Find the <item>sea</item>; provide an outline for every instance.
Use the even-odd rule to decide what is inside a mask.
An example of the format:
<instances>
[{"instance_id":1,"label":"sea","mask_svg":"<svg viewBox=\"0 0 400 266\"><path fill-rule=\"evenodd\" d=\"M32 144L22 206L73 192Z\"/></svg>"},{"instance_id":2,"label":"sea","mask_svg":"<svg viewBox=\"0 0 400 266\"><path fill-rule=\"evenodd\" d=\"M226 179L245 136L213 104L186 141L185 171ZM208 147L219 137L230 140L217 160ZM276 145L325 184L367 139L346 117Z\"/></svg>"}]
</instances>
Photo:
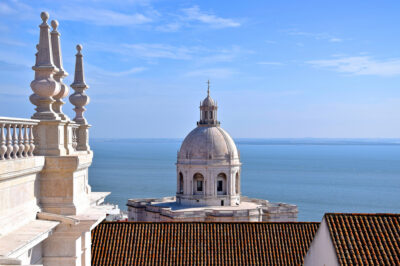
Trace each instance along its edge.
<instances>
[{"instance_id":1,"label":"sea","mask_svg":"<svg viewBox=\"0 0 400 266\"><path fill-rule=\"evenodd\" d=\"M325 212L385 213L400 213L400 139L235 139L241 158L242 165L241 184L242 194L249 197L269 200L271 202L282 202L296 204L299 210L298 221L321 221ZM107 191L112 192L105 201L118 205L122 210L126 210L127 199L172 196L176 193L176 157L183 139L91 139L91 147L94 152L93 164L89 169L89 181L93 191Z\"/></svg>"}]
</instances>

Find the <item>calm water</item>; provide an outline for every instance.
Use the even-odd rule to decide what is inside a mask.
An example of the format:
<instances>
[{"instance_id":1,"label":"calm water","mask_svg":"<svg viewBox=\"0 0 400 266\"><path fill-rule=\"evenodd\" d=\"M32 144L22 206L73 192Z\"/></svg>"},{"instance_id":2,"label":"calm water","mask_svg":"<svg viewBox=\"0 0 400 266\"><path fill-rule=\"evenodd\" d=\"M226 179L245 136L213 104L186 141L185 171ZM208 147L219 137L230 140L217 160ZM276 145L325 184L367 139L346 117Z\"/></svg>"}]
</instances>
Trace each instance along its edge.
<instances>
[{"instance_id":1,"label":"calm water","mask_svg":"<svg viewBox=\"0 0 400 266\"><path fill-rule=\"evenodd\" d=\"M400 145L388 140L368 141L314 140L250 140L242 139L236 141L241 154L242 168L242 192L245 196L267 199L273 202L285 202L299 205L299 221L320 221L325 212L400 212ZM128 198L157 197L174 195L176 187L175 170L176 155L182 140L130 139L132 140L95 140L90 143L95 154L93 164L90 170L90 182L93 191L112 191L107 201L117 204L124 210Z\"/></svg>"}]
</instances>

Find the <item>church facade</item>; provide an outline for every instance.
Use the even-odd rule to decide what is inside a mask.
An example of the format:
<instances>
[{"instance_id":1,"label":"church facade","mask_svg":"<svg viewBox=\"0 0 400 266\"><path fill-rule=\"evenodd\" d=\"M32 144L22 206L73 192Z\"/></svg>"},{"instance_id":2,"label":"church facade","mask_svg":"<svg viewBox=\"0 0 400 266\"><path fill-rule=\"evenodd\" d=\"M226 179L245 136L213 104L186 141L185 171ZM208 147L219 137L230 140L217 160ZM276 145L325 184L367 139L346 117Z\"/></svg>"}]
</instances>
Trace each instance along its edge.
<instances>
[{"instance_id":1,"label":"church facade","mask_svg":"<svg viewBox=\"0 0 400 266\"><path fill-rule=\"evenodd\" d=\"M218 118L218 107L216 102L212 99L208 88L207 97L200 103L200 118L195 129L190 132L184 140L178 153L176 166L177 170L177 189L176 196L157 199L128 199L128 220L133 221L202 221L297 221L297 206L283 203L271 203L267 200L251 199L241 196L240 186L241 182L241 170L240 153L231 137L220 125Z\"/></svg>"}]
</instances>

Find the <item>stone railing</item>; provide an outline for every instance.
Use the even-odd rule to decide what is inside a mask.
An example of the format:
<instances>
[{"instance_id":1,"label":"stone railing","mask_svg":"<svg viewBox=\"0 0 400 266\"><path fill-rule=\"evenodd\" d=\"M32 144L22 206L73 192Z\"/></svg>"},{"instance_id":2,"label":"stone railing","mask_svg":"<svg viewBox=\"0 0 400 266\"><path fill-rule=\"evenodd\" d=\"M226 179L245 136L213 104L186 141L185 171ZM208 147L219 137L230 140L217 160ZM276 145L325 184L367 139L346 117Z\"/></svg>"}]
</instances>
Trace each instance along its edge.
<instances>
[{"instance_id":1,"label":"stone railing","mask_svg":"<svg viewBox=\"0 0 400 266\"><path fill-rule=\"evenodd\" d=\"M75 123L70 123L69 127L70 125L72 132L72 147L74 151L77 151L79 134L79 125Z\"/></svg>"},{"instance_id":2,"label":"stone railing","mask_svg":"<svg viewBox=\"0 0 400 266\"><path fill-rule=\"evenodd\" d=\"M34 148L35 150L33 131L34 126L38 125L39 120L2 117L0 117L0 160L6 160L22 158L29 157L33 156Z\"/></svg>"}]
</instances>

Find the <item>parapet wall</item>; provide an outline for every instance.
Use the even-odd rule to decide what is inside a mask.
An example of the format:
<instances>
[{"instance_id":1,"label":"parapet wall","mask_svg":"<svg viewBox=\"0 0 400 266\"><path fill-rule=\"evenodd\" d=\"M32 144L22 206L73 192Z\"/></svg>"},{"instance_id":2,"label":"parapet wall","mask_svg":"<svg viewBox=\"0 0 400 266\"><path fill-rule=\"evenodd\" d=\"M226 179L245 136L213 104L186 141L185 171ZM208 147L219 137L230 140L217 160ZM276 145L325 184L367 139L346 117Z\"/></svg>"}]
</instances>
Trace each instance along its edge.
<instances>
[{"instance_id":1,"label":"parapet wall","mask_svg":"<svg viewBox=\"0 0 400 266\"><path fill-rule=\"evenodd\" d=\"M42 156L33 156L35 157L30 157L13 160L0 160L0 235L3 235L15 229L36 218L36 214L40 209L39 205L40 189L40 173L44 167L45 163L45 158Z\"/></svg>"},{"instance_id":2,"label":"parapet wall","mask_svg":"<svg viewBox=\"0 0 400 266\"><path fill-rule=\"evenodd\" d=\"M241 205L236 207L232 206L220 207L222 206L209 206L197 207L181 205L177 203L175 197L165 197L157 199L130 199L127 204L128 208L128 221L135 221L156 222L165 221L251 221L255 222L260 221L284 221L288 222L297 221L298 207L294 205L283 203L271 203L266 200L241 197Z\"/></svg>"}]
</instances>

